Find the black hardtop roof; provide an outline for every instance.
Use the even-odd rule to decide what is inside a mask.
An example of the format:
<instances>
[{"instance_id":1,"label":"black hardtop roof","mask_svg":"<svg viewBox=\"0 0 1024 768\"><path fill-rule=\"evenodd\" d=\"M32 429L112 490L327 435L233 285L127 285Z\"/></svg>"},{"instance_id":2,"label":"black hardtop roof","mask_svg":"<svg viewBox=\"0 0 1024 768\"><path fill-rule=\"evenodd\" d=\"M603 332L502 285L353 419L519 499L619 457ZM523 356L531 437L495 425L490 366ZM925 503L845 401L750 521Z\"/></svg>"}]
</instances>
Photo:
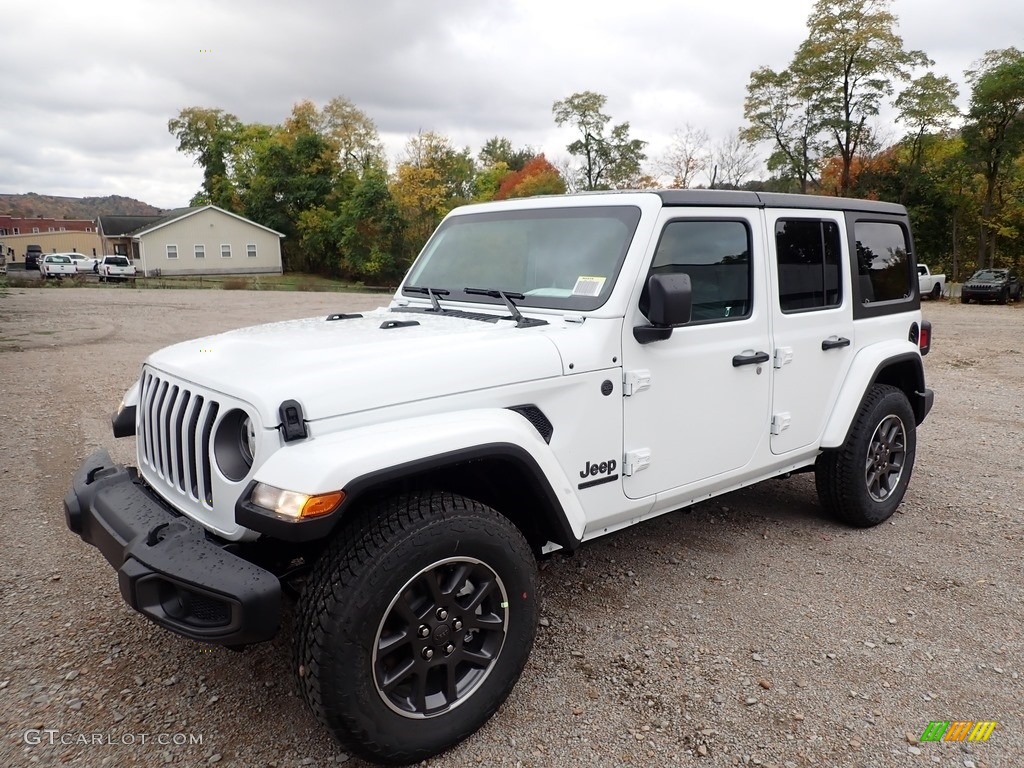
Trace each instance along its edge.
<instances>
[{"instance_id":1,"label":"black hardtop roof","mask_svg":"<svg viewBox=\"0 0 1024 768\"><path fill-rule=\"evenodd\" d=\"M741 207L760 207L852 211L896 215L906 215L906 209L902 205L871 200L826 196L727 190L669 189L656 191L665 206L686 206L697 207L718 206Z\"/></svg>"}]
</instances>

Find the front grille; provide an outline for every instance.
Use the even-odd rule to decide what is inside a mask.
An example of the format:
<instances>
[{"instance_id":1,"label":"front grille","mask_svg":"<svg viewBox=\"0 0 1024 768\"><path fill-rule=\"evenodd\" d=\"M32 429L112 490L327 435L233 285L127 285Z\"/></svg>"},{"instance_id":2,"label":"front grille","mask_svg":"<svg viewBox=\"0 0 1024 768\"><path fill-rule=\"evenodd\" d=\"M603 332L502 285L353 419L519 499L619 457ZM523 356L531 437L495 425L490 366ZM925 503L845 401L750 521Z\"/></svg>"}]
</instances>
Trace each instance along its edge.
<instances>
[{"instance_id":1,"label":"front grille","mask_svg":"<svg viewBox=\"0 0 1024 768\"><path fill-rule=\"evenodd\" d=\"M140 409L138 443L141 462L147 466L168 486L185 494L208 509L213 509L213 493L210 454L212 431L220 406L217 401L147 370L143 373L139 405Z\"/></svg>"}]
</instances>

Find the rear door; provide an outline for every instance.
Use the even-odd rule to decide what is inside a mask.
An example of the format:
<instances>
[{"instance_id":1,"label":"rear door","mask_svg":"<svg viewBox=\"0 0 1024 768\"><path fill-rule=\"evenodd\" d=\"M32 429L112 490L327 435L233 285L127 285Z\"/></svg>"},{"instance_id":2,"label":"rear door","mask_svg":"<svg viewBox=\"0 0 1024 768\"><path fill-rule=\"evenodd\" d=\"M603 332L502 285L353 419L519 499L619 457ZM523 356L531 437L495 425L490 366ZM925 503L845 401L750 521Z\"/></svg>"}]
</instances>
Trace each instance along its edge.
<instances>
[{"instance_id":1,"label":"rear door","mask_svg":"<svg viewBox=\"0 0 1024 768\"><path fill-rule=\"evenodd\" d=\"M851 306L852 296L847 284L848 240L845 236L845 218L841 212L767 209L765 213L770 245L774 345L772 362L773 388L771 430L771 449L773 454L782 454L817 444L856 349Z\"/></svg>"}]
</instances>

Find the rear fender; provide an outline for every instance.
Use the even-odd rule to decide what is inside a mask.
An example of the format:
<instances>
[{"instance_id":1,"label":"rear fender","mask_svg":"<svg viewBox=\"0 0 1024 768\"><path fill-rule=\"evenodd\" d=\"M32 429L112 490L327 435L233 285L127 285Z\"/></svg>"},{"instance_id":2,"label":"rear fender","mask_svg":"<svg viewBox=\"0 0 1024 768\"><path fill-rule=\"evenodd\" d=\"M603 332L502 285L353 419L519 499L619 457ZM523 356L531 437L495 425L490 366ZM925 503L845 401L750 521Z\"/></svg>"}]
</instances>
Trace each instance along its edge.
<instances>
[{"instance_id":1,"label":"rear fender","mask_svg":"<svg viewBox=\"0 0 1024 768\"><path fill-rule=\"evenodd\" d=\"M923 393L925 389L923 365L919 349L910 341L889 341L872 345L860 351L855 358L848 373L822 437L821 448L837 448L844 444L853 421L868 388L877 382L889 383L902 389L915 410L918 423L923 421L925 414L919 412L919 397L914 393Z\"/></svg>"}]
</instances>

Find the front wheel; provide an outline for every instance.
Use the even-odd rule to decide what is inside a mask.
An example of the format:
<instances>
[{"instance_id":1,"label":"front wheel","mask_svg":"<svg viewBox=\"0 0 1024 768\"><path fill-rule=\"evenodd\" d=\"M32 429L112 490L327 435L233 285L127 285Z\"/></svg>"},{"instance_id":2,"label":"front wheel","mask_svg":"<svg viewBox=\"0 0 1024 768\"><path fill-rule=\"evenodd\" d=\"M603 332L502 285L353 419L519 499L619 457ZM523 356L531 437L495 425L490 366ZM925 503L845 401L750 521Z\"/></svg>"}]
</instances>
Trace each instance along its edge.
<instances>
[{"instance_id":1,"label":"front wheel","mask_svg":"<svg viewBox=\"0 0 1024 768\"><path fill-rule=\"evenodd\" d=\"M998 302L1001 305L1006 305L1009 300L1009 288L1004 288L1001 293Z\"/></svg>"},{"instance_id":2,"label":"front wheel","mask_svg":"<svg viewBox=\"0 0 1024 768\"><path fill-rule=\"evenodd\" d=\"M901 502L908 486L915 459L916 447L916 424L915 417L905 394L897 388L889 385L874 385L867 393L856 415L845 444L838 449L825 451L819 456L815 468L817 490L820 502L825 509L847 523L857 527L869 527L880 524L892 515Z\"/></svg>"},{"instance_id":3,"label":"front wheel","mask_svg":"<svg viewBox=\"0 0 1024 768\"><path fill-rule=\"evenodd\" d=\"M462 496L434 491L391 497L366 508L336 536L314 567L300 603L295 652L300 687L311 710L342 744L366 759L395 764L418 762L441 752L472 734L492 716L518 680L533 644L537 621L536 565L530 547L518 529L497 511Z\"/></svg>"}]
</instances>

